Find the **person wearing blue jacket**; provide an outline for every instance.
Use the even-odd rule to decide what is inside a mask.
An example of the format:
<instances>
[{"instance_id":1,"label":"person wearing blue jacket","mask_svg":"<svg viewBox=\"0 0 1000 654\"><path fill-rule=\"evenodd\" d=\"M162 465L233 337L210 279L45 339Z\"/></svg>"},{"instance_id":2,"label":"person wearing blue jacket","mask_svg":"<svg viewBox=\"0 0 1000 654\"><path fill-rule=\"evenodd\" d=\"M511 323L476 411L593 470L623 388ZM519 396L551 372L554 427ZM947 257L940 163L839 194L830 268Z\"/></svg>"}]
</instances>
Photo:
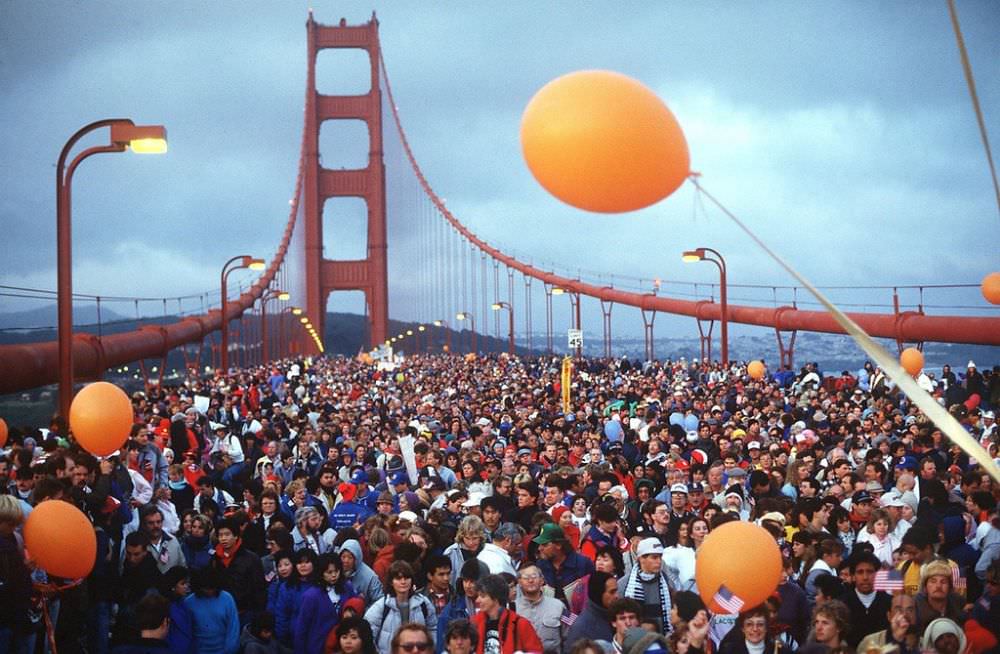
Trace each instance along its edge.
<instances>
[{"instance_id":1,"label":"person wearing blue jacket","mask_svg":"<svg viewBox=\"0 0 1000 654\"><path fill-rule=\"evenodd\" d=\"M308 589L302 596L301 604L294 628L294 649L295 653L314 654L323 654L327 636L339 623L344 602L357 595L352 584L343 575L340 557L335 554L327 553L318 557L317 572L314 576L319 585Z\"/></svg>"},{"instance_id":2,"label":"person wearing blue jacket","mask_svg":"<svg viewBox=\"0 0 1000 654\"><path fill-rule=\"evenodd\" d=\"M191 654L237 654L239 647L240 623L235 600L227 591L221 590L223 583L220 573L211 566L194 572L193 577L194 593L183 601L192 618L194 647Z\"/></svg>"},{"instance_id":3,"label":"person wearing blue jacket","mask_svg":"<svg viewBox=\"0 0 1000 654\"><path fill-rule=\"evenodd\" d=\"M159 587L160 593L170 601L169 611L170 627L165 640L173 654L187 654L193 651L193 620L185 601L190 593L190 572L188 568L181 566L175 566L167 571L161 579Z\"/></svg>"},{"instance_id":4,"label":"person wearing blue jacket","mask_svg":"<svg viewBox=\"0 0 1000 654\"><path fill-rule=\"evenodd\" d=\"M297 622L301 606L306 592L317 585L316 581L318 565L318 558L312 550L307 549L296 552L290 560L293 565L293 569L289 577L284 580L278 588L273 606L269 603L269 607L275 618L275 633L278 639L282 644L290 646L294 643L293 630Z\"/></svg>"},{"instance_id":5,"label":"person wearing blue jacket","mask_svg":"<svg viewBox=\"0 0 1000 654\"><path fill-rule=\"evenodd\" d=\"M476 609L475 602L478 594L476 586L479 579L489 574L489 569L483 563L476 559L471 559L462 566L456 586L454 597L442 610L438 616L437 625L437 632L435 640L437 654L443 654L446 644L446 633L448 625L453 621L459 619L470 620Z\"/></svg>"},{"instance_id":6,"label":"person wearing blue jacket","mask_svg":"<svg viewBox=\"0 0 1000 654\"><path fill-rule=\"evenodd\" d=\"M341 497L340 501L329 514L329 524L336 531L362 524L369 517L375 513L366 506L354 502L357 492L357 488L354 484L345 482L338 485L338 491Z\"/></svg>"}]
</instances>

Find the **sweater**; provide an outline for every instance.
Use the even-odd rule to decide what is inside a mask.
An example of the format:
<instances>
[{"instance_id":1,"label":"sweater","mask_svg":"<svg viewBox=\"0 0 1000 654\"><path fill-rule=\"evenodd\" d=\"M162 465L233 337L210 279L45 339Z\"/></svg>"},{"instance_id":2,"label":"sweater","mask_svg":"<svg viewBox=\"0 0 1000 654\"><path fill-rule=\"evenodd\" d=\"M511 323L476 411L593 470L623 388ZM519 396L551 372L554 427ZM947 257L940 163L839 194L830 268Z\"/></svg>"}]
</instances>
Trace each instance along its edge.
<instances>
[{"instance_id":1,"label":"sweater","mask_svg":"<svg viewBox=\"0 0 1000 654\"><path fill-rule=\"evenodd\" d=\"M348 581L336 604L332 602L326 589L314 586L305 591L301 597L301 603L293 631L294 651L298 654L323 654L327 634L340 623L341 611L344 601L357 595L353 587Z\"/></svg>"},{"instance_id":2,"label":"sweater","mask_svg":"<svg viewBox=\"0 0 1000 654\"><path fill-rule=\"evenodd\" d=\"M183 601L192 617L194 642L193 654L235 654L239 648L240 625L235 601L227 591L220 591L218 597L201 597L193 594Z\"/></svg>"}]
</instances>

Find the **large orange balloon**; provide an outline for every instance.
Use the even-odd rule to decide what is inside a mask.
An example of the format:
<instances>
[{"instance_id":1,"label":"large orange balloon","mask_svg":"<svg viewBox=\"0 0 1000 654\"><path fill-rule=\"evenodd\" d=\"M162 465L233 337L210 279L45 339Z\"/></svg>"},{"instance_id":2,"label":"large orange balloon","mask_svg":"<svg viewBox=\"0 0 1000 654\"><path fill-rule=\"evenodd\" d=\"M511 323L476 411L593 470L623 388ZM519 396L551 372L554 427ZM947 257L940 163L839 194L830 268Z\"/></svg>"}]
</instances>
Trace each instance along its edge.
<instances>
[{"instance_id":1,"label":"large orange balloon","mask_svg":"<svg viewBox=\"0 0 1000 654\"><path fill-rule=\"evenodd\" d=\"M0 448L4 447L6 443L8 436L8 427L5 421L0 417Z\"/></svg>"},{"instance_id":2,"label":"large orange balloon","mask_svg":"<svg viewBox=\"0 0 1000 654\"><path fill-rule=\"evenodd\" d=\"M981 284L981 291L985 299L992 304L996 305L1000 305L1000 272L994 272L985 276Z\"/></svg>"},{"instance_id":3,"label":"large orange balloon","mask_svg":"<svg viewBox=\"0 0 1000 654\"><path fill-rule=\"evenodd\" d=\"M921 351L914 348L905 348L900 355L900 361L901 365L910 375L914 376L920 373L924 365L924 357Z\"/></svg>"},{"instance_id":4,"label":"large orange balloon","mask_svg":"<svg viewBox=\"0 0 1000 654\"><path fill-rule=\"evenodd\" d=\"M95 564L97 544L94 528L84 514L72 504L59 500L47 500L36 506L25 523L23 532L26 548L32 559L49 574L70 579L82 578L88 576Z\"/></svg>"},{"instance_id":5,"label":"large orange balloon","mask_svg":"<svg viewBox=\"0 0 1000 654\"><path fill-rule=\"evenodd\" d=\"M88 451L97 456L106 456L121 448L128 437L134 420L131 402L125 392L113 384L106 382L95 382L83 388L75 397L71 405L69 418L71 432L78 442Z\"/></svg>"},{"instance_id":6,"label":"large orange balloon","mask_svg":"<svg viewBox=\"0 0 1000 654\"><path fill-rule=\"evenodd\" d=\"M742 612L760 604L774 592L780 581L782 569L781 554L773 536L763 528L748 522L739 521L726 523L711 531L697 552L696 567L696 582L702 600L711 611L718 613L729 613L715 602L714 597L723 585L731 593L743 601Z\"/></svg>"},{"instance_id":7,"label":"large orange balloon","mask_svg":"<svg viewBox=\"0 0 1000 654\"><path fill-rule=\"evenodd\" d=\"M523 155L532 174L543 187L559 199L578 208L595 212L614 213L637 210L657 202L674 192L689 175L690 161L686 139L675 117L657 95L637 80L611 71L591 70L571 73L553 80L536 93L525 109L520 132Z\"/></svg>"},{"instance_id":8,"label":"large orange balloon","mask_svg":"<svg viewBox=\"0 0 1000 654\"><path fill-rule=\"evenodd\" d=\"M763 378L765 374L765 367L762 361L754 360L749 363L747 367L747 371L750 377L756 380L759 380Z\"/></svg>"}]
</instances>

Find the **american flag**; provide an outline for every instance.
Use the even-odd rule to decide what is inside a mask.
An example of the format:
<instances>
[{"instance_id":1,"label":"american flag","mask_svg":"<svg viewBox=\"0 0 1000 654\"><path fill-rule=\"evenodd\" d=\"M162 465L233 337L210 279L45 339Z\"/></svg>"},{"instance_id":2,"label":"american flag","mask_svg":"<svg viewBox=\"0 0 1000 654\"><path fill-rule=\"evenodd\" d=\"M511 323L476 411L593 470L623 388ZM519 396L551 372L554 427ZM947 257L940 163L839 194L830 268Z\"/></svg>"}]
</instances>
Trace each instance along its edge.
<instances>
[{"instance_id":1,"label":"american flag","mask_svg":"<svg viewBox=\"0 0 1000 654\"><path fill-rule=\"evenodd\" d=\"M569 612L561 616L561 623L569 627L573 625L579 615Z\"/></svg>"},{"instance_id":2,"label":"american flag","mask_svg":"<svg viewBox=\"0 0 1000 654\"><path fill-rule=\"evenodd\" d=\"M951 567L952 577L953 592L961 594L966 591L967 582L965 577L961 575L961 570L957 567Z\"/></svg>"},{"instance_id":3,"label":"american flag","mask_svg":"<svg viewBox=\"0 0 1000 654\"><path fill-rule=\"evenodd\" d=\"M898 570L894 569L883 569L876 572L874 583L874 589L888 592L898 591L902 591L904 587L904 581L902 573Z\"/></svg>"},{"instance_id":4,"label":"american flag","mask_svg":"<svg viewBox=\"0 0 1000 654\"><path fill-rule=\"evenodd\" d=\"M716 604L725 610L730 614L735 614L739 613L745 602L730 591L727 587L722 585L712 598Z\"/></svg>"}]
</instances>

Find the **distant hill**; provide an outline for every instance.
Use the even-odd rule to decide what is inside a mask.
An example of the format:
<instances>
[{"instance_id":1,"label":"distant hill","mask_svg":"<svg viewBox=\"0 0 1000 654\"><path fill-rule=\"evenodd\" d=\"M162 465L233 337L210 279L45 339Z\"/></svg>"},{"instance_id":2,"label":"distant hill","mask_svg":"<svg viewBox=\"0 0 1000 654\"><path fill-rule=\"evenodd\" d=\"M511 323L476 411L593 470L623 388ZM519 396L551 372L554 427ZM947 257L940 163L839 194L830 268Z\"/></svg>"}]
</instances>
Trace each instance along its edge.
<instances>
[{"instance_id":1,"label":"distant hill","mask_svg":"<svg viewBox=\"0 0 1000 654\"><path fill-rule=\"evenodd\" d=\"M57 307L53 300L51 304L33 309L22 311L0 314L0 329L14 329L55 328L57 321ZM73 317L74 325L98 324L98 313L96 305L89 304L74 306ZM100 320L104 323L126 320L126 317L110 309L106 306L101 306Z\"/></svg>"}]
</instances>

